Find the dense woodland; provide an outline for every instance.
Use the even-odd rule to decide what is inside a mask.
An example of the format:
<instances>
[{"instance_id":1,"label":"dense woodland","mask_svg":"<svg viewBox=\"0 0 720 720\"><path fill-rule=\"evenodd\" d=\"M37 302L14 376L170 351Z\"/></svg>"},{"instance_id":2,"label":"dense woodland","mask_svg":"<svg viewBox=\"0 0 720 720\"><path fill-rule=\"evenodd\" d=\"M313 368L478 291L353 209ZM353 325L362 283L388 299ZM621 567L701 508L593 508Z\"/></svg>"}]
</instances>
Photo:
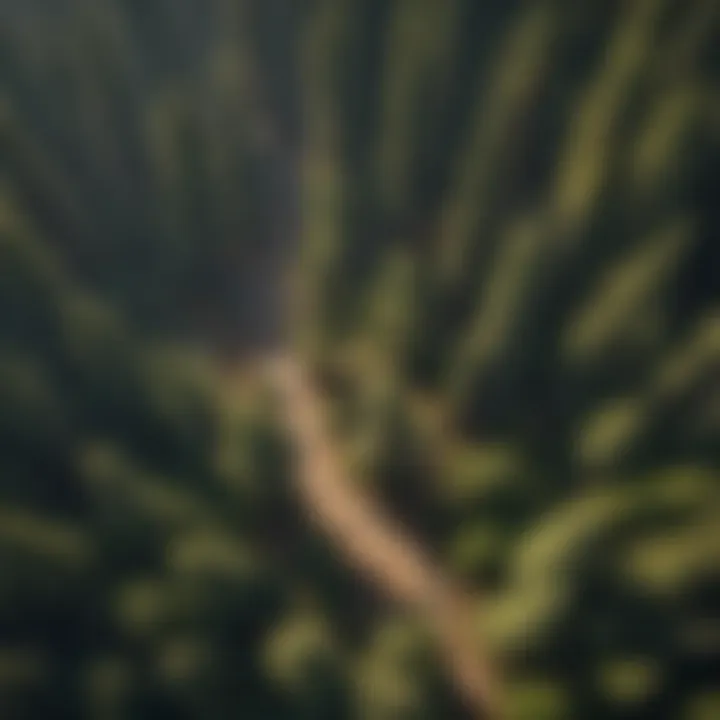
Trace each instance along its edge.
<instances>
[{"instance_id":1,"label":"dense woodland","mask_svg":"<svg viewBox=\"0 0 720 720\"><path fill-rule=\"evenodd\" d=\"M711 0L5 0L0 3L0 715L4 718L426 720L464 718L421 625L362 582L306 519L293 494L292 464L269 398L237 370L259 348L292 346L311 364L334 410L335 440L359 484L372 488L452 575L484 600L476 621L504 673L510 719L709 720L720 717L720 294L719 290L720 6Z\"/></svg>"}]
</instances>

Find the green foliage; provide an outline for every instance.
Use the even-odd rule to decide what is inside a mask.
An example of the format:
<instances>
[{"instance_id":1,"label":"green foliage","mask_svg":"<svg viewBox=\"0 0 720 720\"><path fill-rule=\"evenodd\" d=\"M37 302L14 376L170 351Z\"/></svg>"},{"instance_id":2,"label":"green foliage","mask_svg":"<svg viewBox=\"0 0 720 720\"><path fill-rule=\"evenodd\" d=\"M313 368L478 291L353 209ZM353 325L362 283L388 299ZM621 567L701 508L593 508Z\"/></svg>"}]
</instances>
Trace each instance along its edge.
<instances>
[{"instance_id":1,"label":"green foliage","mask_svg":"<svg viewBox=\"0 0 720 720\"><path fill-rule=\"evenodd\" d=\"M357 675L358 710L361 718L403 718L410 720L433 717L438 710L434 705L437 699L433 697L433 686L437 687L437 679L433 677L434 668L430 648L425 636L415 623L407 620L390 619L380 626L372 637L361 659L361 665Z\"/></svg>"},{"instance_id":2,"label":"green foliage","mask_svg":"<svg viewBox=\"0 0 720 720\"><path fill-rule=\"evenodd\" d=\"M0 616L0 715L9 718L452 718L457 710L423 632L411 619L391 616L315 537L292 492L292 463L266 397L215 361L273 337L289 265L291 336L326 383L339 441L354 469L469 589L485 591L477 623L505 666L510 718L715 718L720 712L713 673L720 658L718 634L720 486L717 372L720 350L716 280L718 215L711 171L718 158L717 48L720 20L714 0L478 2L474 0L181 0L171 3L67 0L59 5L28 0L0 11Z\"/></svg>"},{"instance_id":3,"label":"green foliage","mask_svg":"<svg viewBox=\"0 0 720 720\"><path fill-rule=\"evenodd\" d=\"M509 717L515 720L521 720L533 718L545 718L549 719L572 717L569 711L570 705L567 694L557 682L553 682L538 680L531 680L511 685L509 692L511 699L510 704Z\"/></svg>"}]
</instances>

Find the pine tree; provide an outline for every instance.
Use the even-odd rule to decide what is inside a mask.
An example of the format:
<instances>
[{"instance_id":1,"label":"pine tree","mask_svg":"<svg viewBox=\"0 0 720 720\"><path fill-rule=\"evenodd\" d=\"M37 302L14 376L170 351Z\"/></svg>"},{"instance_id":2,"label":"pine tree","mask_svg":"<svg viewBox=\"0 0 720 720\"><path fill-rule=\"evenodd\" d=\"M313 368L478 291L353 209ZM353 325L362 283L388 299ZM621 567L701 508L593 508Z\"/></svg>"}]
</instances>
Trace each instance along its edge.
<instances>
[{"instance_id":1,"label":"pine tree","mask_svg":"<svg viewBox=\"0 0 720 720\"><path fill-rule=\"evenodd\" d=\"M185 0L176 3L66 0L59 9L28 0L1 21L0 108L0 555L0 709L5 717L430 717L453 717L455 702L422 630L364 587L309 525L289 491L293 472L266 400L218 370L204 350L275 342L283 327L323 384L337 425L334 443L352 470L471 592L482 591L478 625L508 674L509 717L698 718L713 716L718 645L718 359L720 344L713 174L718 158L717 51L720 17L712 0L477 2L473 0ZM288 266L296 296L281 286Z\"/></svg>"}]
</instances>

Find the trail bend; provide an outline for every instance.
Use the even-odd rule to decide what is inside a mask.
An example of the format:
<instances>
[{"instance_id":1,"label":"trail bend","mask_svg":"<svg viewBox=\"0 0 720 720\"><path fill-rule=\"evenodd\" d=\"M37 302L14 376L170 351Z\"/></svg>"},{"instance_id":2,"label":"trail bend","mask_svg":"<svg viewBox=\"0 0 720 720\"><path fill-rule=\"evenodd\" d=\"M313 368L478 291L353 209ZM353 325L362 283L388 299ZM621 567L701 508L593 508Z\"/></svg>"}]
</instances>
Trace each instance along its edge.
<instances>
[{"instance_id":1,"label":"trail bend","mask_svg":"<svg viewBox=\"0 0 720 720\"><path fill-rule=\"evenodd\" d=\"M300 502L313 523L327 535L346 562L391 599L417 613L430 630L441 653L448 675L472 717L484 720L498 720L502 718L497 679L489 660L478 645L469 602L440 569L430 561L420 545L386 514L379 503L350 480L327 430L322 402L301 362L291 356L274 356L265 362L267 375L281 405L281 416L295 451L295 482Z\"/></svg>"}]
</instances>

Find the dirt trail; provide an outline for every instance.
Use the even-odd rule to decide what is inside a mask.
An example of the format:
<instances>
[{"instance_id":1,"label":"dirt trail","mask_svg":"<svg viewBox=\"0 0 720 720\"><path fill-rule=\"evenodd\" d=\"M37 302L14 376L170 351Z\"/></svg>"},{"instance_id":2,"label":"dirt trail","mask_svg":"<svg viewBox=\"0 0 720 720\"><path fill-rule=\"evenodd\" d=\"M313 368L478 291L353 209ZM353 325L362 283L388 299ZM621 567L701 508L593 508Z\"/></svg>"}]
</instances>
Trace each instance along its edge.
<instances>
[{"instance_id":1,"label":"dirt trail","mask_svg":"<svg viewBox=\"0 0 720 720\"><path fill-rule=\"evenodd\" d=\"M393 599L418 612L434 634L451 678L473 717L496 720L501 717L496 682L488 662L478 652L469 604L444 576L424 555L420 547L386 516L380 505L350 482L326 431L321 402L301 364L290 358L283 357L270 359L268 366L270 380L283 406L283 417L297 454L296 480L302 503L314 521L325 531L348 562L355 567Z\"/></svg>"}]
</instances>

